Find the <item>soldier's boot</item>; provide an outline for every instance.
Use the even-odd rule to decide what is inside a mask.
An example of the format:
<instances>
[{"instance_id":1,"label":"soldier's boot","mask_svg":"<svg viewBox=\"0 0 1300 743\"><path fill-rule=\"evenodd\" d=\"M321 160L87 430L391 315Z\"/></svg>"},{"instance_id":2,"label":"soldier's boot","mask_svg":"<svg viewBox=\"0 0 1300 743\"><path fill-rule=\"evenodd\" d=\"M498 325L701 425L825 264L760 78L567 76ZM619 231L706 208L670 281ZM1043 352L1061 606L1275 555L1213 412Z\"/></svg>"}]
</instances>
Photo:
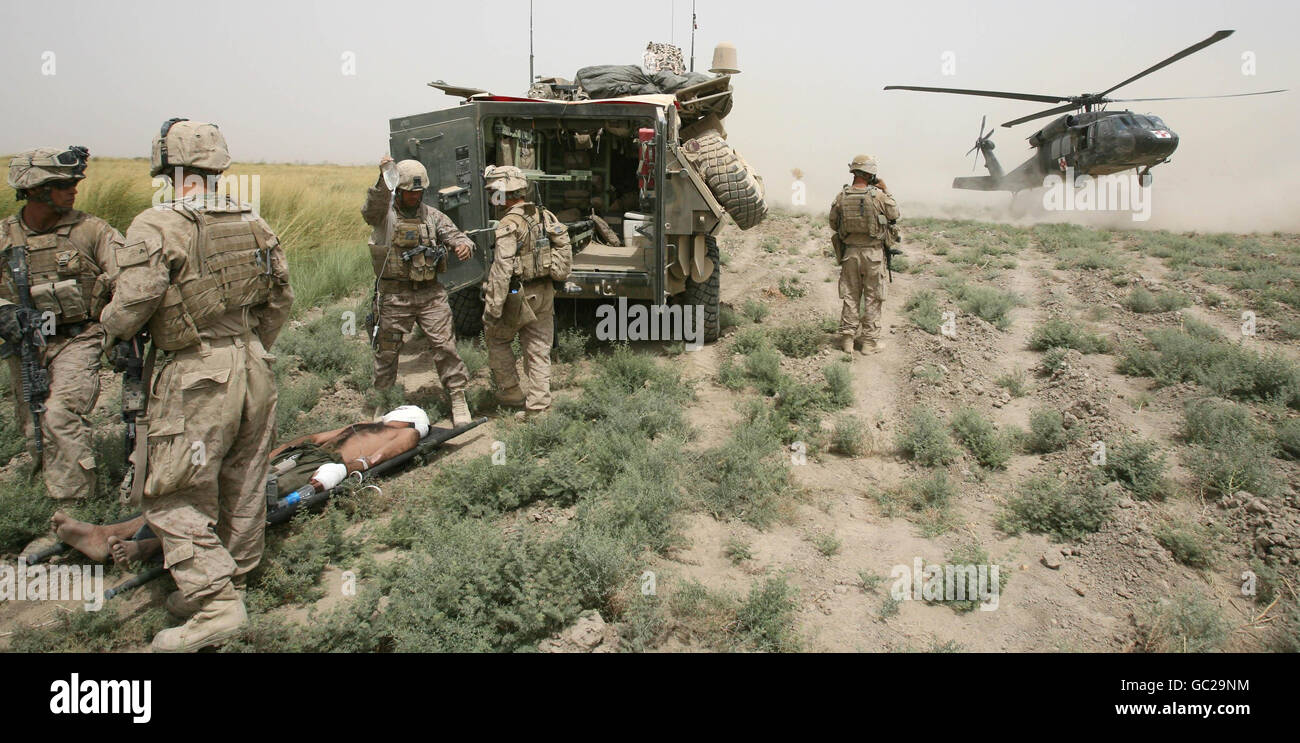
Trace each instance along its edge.
<instances>
[{"instance_id":1,"label":"soldier's boot","mask_svg":"<svg viewBox=\"0 0 1300 743\"><path fill-rule=\"evenodd\" d=\"M525 401L525 396L521 387L517 386L503 390L498 390L496 394L496 399L500 405L508 407L519 407L523 405Z\"/></svg>"},{"instance_id":2,"label":"soldier's boot","mask_svg":"<svg viewBox=\"0 0 1300 743\"><path fill-rule=\"evenodd\" d=\"M514 417L517 422L524 423L529 423L541 416L546 411L542 410L522 410L515 413Z\"/></svg>"},{"instance_id":3,"label":"soldier's boot","mask_svg":"<svg viewBox=\"0 0 1300 743\"><path fill-rule=\"evenodd\" d=\"M851 354L854 349L854 341L852 336L848 335L841 336L840 347L843 352Z\"/></svg>"},{"instance_id":4,"label":"soldier's boot","mask_svg":"<svg viewBox=\"0 0 1300 743\"><path fill-rule=\"evenodd\" d=\"M468 424L472 421L464 390L458 390L451 393L450 397L451 401L453 425L457 427Z\"/></svg>"},{"instance_id":5,"label":"soldier's boot","mask_svg":"<svg viewBox=\"0 0 1300 743\"><path fill-rule=\"evenodd\" d=\"M173 616L180 619L188 619L200 610L199 602L189 600L181 590L177 589L170 593L165 600L164 605L165 609ZM241 587L237 587L236 591L242 600L245 596L245 590Z\"/></svg>"},{"instance_id":6,"label":"soldier's boot","mask_svg":"<svg viewBox=\"0 0 1300 743\"><path fill-rule=\"evenodd\" d=\"M206 647L221 644L239 635L248 623L248 617L241 597L229 583L218 593L205 599L198 610L181 626L164 630L156 635L151 646L152 652L167 653L182 653L195 652Z\"/></svg>"},{"instance_id":7,"label":"soldier's boot","mask_svg":"<svg viewBox=\"0 0 1300 743\"><path fill-rule=\"evenodd\" d=\"M886 347L885 342L877 339L864 339L862 342L862 347L860 353L863 355L869 355L883 351Z\"/></svg>"}]
</instances>

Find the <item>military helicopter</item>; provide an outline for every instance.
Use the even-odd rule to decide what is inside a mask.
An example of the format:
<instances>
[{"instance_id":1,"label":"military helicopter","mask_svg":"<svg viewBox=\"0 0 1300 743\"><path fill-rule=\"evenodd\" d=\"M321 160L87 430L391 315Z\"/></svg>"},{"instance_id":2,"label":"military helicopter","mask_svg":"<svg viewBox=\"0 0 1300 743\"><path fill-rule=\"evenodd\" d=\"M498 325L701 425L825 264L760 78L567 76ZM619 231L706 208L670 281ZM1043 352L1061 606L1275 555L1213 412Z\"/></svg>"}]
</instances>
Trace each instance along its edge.
<instances>
[{"instance_id":1,"label":"military helicopter","mask_svg":"<svg viewBox=\"0 0 1300 743\"><path fill-rule=\"evenodd\" d=\"M1221 30L1206 39L1190 46L1135 75L1101 92L1066 96L949 88L891 85L883 89L947 93L1064 104L1003 123L1007 127L1072 110L1077 112L1061 116L1027 138L1031 148L1036 150L1033 157L1007 173L993 154L992 129L985 133L986 116L981 122L979 136L968 154L978 151L976 162L982 154L989 176L954 177L953 187L961 189L1016 192L1042 186L1047 175L1072 169L1075 175L1102 176L1133 169L1138 173L1140 186L1151 184L1153 167L1166 162L1179 144L1179 136L1158 116L1137 114L1130 110L1116 111L1103 110L1108 103L1239 97L1285 92L1284 89L1239 94L1158 98L1112 99L1107 97L1111 92L1230 36L1234 30Z\"/></svg>"}]
</instances>

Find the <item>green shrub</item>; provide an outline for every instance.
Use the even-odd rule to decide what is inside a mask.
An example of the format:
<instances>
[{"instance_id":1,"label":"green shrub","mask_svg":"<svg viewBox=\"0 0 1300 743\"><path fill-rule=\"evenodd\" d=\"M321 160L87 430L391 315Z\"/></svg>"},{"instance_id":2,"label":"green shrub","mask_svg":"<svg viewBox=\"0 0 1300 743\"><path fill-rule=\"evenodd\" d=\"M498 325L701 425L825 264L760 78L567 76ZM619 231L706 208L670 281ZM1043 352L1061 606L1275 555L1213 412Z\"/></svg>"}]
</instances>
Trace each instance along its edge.
<instances>
[{"instance_id":1,"label":"green shrub","mask_svg":"<svg viewBox=\"0 0 1300 743\"><path fill-rule=\"evenodd\" d=\"M825 379L829 397L829 404L835 408L843 408L852 406L854 402L854 395L852 387L853 378L850 367L846 364L839 362L829 364L823 368L823 375Z\"/></svg>"},{"instance_id":2,"label":"green shrub","mask_svg":"<svg viewBox=\"0 0 1300 743\"><path fill-rule=\"evenodd\" d=\"M761 584L754 585L745 601L736 612L735 631L736 641L740 646L761 652L790 652L798 650L799 644L794 626L796 613L798 609L797 592L781 578L770 578Z\"/></svg>"},{"instance_id":3,"label":"green shrub","mask_svg":"<svg viewBox=\"0 0 1300 743\"><path fill-rule=\"evenodd\" d=\"M737 564L753 558L752 548L749 542L739 537L733 537L729 538L723 547L723 551L730 561Z\"/></svg>"},{"instance_id":4,"label":"green shrub","mask_svg":"<svg viewBox=\"0 0 1300 743\"><path fill-rule=\"evenodd\" d=\"M1156 444L1147 439L1124 437L1118 445L1107 450L1105 464L1101 467L1109 478L1120 483L1137 498L1143 500L1163 500L1165 484L1163 478L1166 462L1165 454L1160 453Z\"/></svg>"},{"instance_id":5,"label":"green shrub","mask_svg":"<svg viewBox=\"0 0 1300 743\"><path fill-rule=\"evenodd\" d=\"M1012 397L1018 398L1026 395L1027 378L1024 371L1018 367L1012 371L1002 375L995 380L995 384L1007 390Z\"/></svg>"},{"instance_id":6,"label":"green shrub","mask_svg":"<svg viewBox=\"0 0 1300 743\"><path fill-rule=\"evenodd\" d=\"M1034 329L1028 341L1029 348L1038 351L1045 351L1051 348L1073 348L1085 354L1108 352L1110 344L1105 338L1085 330L1078 322L1059 317L1053 317Z\"/></svg>"},{"instance_id":7,"label":"green shrub","mask_svg":"<svg viewBox=\"0 0 1300 743\"><path fill-rule=\"evenodd\" d=\"M1274 432L1280 454L1289 459L1300 459L1300 418L1293 418L1279 423L1275 428Z\"/></svg>"},{"instance_id":8,"label":"green shrub","mask_svg":"<svg viewBox=\"0 0 1300 743\"><path fill-rule=\"evenodd\" d=\"M997 430L996 426L978 411L973 408L967 407L959 410L952 416L951 426L958 439L982 466L993 469L1003 469L1010 459L1013 449L1013 440L1011 436Z\"/></svg>"},{"instance_id":9,"label":"green shrub","mask_svg":"<svg viewBox=\"0 0 1300 743\"><path fill-rule=\"evenodd\" d=\"M1041 364L1044 371L1049 375L1058 373L1067 367L1067 353L1068 349L1063 347L1051 347L1044 353Z\"/></svg>"},{"instance_id":10,"label":"green shrub","mask_svg":"<svg viewBox=\"0 0 1300 743\"><path fill-rule=\"evenodd\" d=\"M744 304L742 308L742 314L754 323L761 323L770 313L770 308L765 304L759 301L752 299L748 299Z\"/></svg>"},{"instance_id":11,"label":"green shrub","mask_svg":"<svg viewBox=\"0 0 1300 743\"><path fill-rule=\"evenodd\" d=\"M1222 396L1243 401L1260 402L1300 407L1300 368L1279 353L1273 352L1264 355L1225 340L1211 327L1186 317L1183 331L1172 329L1159 329L1146 332L1150 347L1131 346L1125 350L1117 368L1126 375L1153 377L1160 386L1190 381L1203 386Z\"/></svg>"},{"instance_id":12,"label":"green shrub","mask_svg":"<svg viewBox=\"0 0 1300 743\"><path fill-rule=\"evenodd\" d=\"M865 424L854 415L848 413L836 417L831 438L831 449L843 455L854 457L863 453L867 450L869 443L869 435Z\"/></svg>"},{"instance_id":13,"label":"green shrub","mask_svg":"<svg viewBox=\"0 0 1300 743\"><path fill-rule=\"evenodd\" d=\"M1170 599L1162 599L1139 613L1136 618L1140 647L1149 652L1171 653L1176 652L1201 653L1220 649L1230 633L1230 627L1212 602L1194 588L1175 595Z\"/></svg>"},{"instance_id":14,"label":"green shrub","mask_svg":"<svg viewBox=\"0 0 1300 743\"><path fill-rule=\"evenodd\" d=\"M1184 417L1181 434L1188 443L1215 446L1229 445L1243 435L1253 439L1261 438L1264 432L1256 422L1249 408L1243 405L1215 398L1205 397L1187 401L1184 406Z\"/></svg>"},{"instance_id":15,"label":"green shrub","mask_svg":"<svg viewBox=\"0 0 1300 743\"><path fill-rule=\"evenodd\" d=\"M812 537L811 541L815 549L824 556L829 557L839 552L842 545L841 540L831 533L817 533Z\"/></svg>"},{"instance_id":16,"label":"green shrub","mask_svg":"<svg viewBox=\"0 0 1300 743\"><path fill-rule=\"evenodd\" d=\"M948 464L957 457L958 451L949 437L947 429L942 420L931 408L917 407L909 412L897 436L896 443L897 447L905 457L912 459L924 466L935 466Z\"/></svg>"},{"instance_id":17,"label":"green shrub","mask_svg":"<svg viewBox=\"0 0 1300 743\"><path fill-rule=\"evenodd\" d=\"M1069 431L1064 428L1062 414L1057 410L1050 408L1040 408L1031 412L1029 423L1029 433L1026 443L1026 448L1030 453L1044 454L1054 452L1063 448L1078 436L1077 431Z\"/></svg>"},{"instance_id":18,"label":"green shrub","mask_svg":"<svg viewBox=\"0 0 1300 743\"><path fill-rule=\"evenodd\" d=\"M1121 303L1132 312L1139 313L1168 312L1190 306L1191 301L1186 295L1172 291L1154 293L1140 286L1134 288Z\"/></svg>"},{"instance_id":19,"label":"green shrub","mask_svg":"<svg viewBox=\"0 0 1300 743\"><path fill-rule=\"evenodd\" d=\"M808 287L796 276L791 277L782 277L778 283L778 288L781 294L789 298L800 298L806 296L808 292Z\"/></svg>"},{"instance_id":20,"label":"green shrub","mask_svg":"<svg viewBox=\"0 0 1300 743\"><path fill-rule=\"evenodd\" d=\"M911 295L904 305L904 311L916 326L931 334L937 334L943 321L942 313L937 296L933 291L925 290L920 290Z\"/></svg>"},{"instance_id":21,"label":"green shrub","mask_svg":"<svg viewBox=\"0 0 1300 743\"><path fill-rule=\"evenodd\" d=\"M580 328L573 327L562 330L557 337L556 348L556 353L558 360L564 363L574 363L584 358L591 339L588 333Z\"/></svg>"},{"instance_id":22,"label":"green shrub","mask_svg":"<svg viewBox=\"0 0 1300 743\"><path fill-rule=\"evenodd\" d=\"M1178 562L1196 569L1209 569L1212 565L1212 534L1208 529L1189 523L1168 521L1156 528L1153 534L1156 540L1171 553L1172 557Z\"/></svg>"},{"instance_id":23,"label":"green shrub","mask_svg":"<svg viewBox=\"0 0 1300 743\"><path fill-rule=\"evenodd\" d=\"M699 460L694 491L702 507L716 518L739 518L759 528L765 527L775 519L780 509L780 497L789 485L789 470L778 440L761 427L745 426L735 431L727 442L703 453Z\"/></svg>"},{"instance_id":24,"label":"green shrub","mask_svg":"<svg viewBox=\"0 0 1300 743\"><path fill-rule=\"evenodd\" d=\"M473 339L458 339L456 343L457 352L466 367L467 373L471 379L481 370L487 366L487 352Z\"/></svg>"},{"instance_id":25,"label":"green shrub","mask_svg":"<svg viewBox=\"0 0 1300 743\"><path fill-rule=\"evenodd\" d=\"M962 311L979 317L1002 330L1010 326L1009 312L1021 303L1015 295L992 287L966 284L958 281L950 284L949 290L957 300Z\"/></svg>"},{"instance_id":26,"label":"green shrub","mask_svg":"<svg viewBox=\"0 0 1300 743\"><path fill-rule=\"evenodd\" d=\"M732 357L729 356L724 359L720 365L716 376L718 383L733 391L738 391L744 389L746 382L745 372L741 367L737 365Z\"/></svg>"},{"instance_id":27,"label":"green shrub","mask_svg":"<svg viewBox=\"0 0 1300 743\"><path fill-rule=\"evenodd\" d=\"M733 351L740 354L747 355L759 350L771 347L771 342L766 332L761 328L745 328L736 333L733 342Z\"/></svg>"},{"instance_id":28,"label":"green shrub","mask_svg":"<svg viewBox=\"0 0 1300 743\"><path fill-rule=\"evenodd\" d=\"M1046 533L1059 540L1075 540L1100 529L1108 521L1115 502L1114 496L1100 486L1095 478L1087 476L1072 478L1068 483L1049 476L1034 476L1025 481L1008 501L999 517L998 526L1010 535L1025 532Z\"/></svg>"},{"instance_id":29,"label":"green shrub","mask_svg":"<svg viewBox=\"0 0 1300 743\"><path fill-rule=\"evenodd\" d=\"M817 323L804 323L796 325L781 327L771 331L771 337L774 344L784 355L794 358L804 358L815 354L820 348L824 339L823 333Z\"/></svg>"},{"instance_id":30,"label":"green shrub","mask_svg":"<svg viewBox=\"0 0 1300 743\"><path fill-rule=\"evenodd\" d=\"M785 376L780 372L780 357L774 349L766 348L751 352L745 359L745 374L755 382L760 391L768 395L775 394Z\"/></svg>"}]
</instances>

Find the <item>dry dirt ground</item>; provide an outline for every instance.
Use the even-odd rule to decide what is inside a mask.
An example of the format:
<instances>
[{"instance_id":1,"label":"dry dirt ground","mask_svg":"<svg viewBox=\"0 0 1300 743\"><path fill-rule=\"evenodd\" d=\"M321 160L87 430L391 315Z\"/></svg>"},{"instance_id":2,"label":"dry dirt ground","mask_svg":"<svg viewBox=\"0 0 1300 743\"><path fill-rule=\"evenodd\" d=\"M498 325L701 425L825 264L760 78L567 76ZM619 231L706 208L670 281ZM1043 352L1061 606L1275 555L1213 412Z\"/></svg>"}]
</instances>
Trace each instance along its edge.
<instances>
[{"instance_id":1,"label":"dry dirt ground","mask_svg":"<svg viewBox=\"0 0 1300 743\"><path fill-rule=\"evenodd\" d=\"M1021 297L1005 330L958 311L954 336L925 333L903 315L903 300L920 289L935 288L947 310L958 309L933 272L949 262L928 248L945 240L942 230L908 230L903 245L913 270L893 275L881 325L889 346L871 356L852 355L853 414L869 425L872 446L856 458L825 452L790 467L794 486L786 516L765 530L695 512L687 516L685 545L650 564L664 587L695 579L707 587L743 595L761 575L783 576L800 598L794 627L803 649L814 651L883 651L945 649L994 652L1127 651L1136 646L1134 615L1162 598L1190 589L1209 598L1232 627L1226 649L1263 650L1270 619L1240 589L1240 575L1258 551L1252 536L1261 529L1278 532L1299 548L1296 487L1300 480L1295 463L1272 461L1287 479L1284 497L1259 514L1199 498L1179 455L1186 449L1178 439L1183 399L1195 392L1188 384L1157 388L1152 380L1118 374L1115 354L1068 355L1067 368L1051 376L1036 372L1043 356L1025 345L1032 328L1055 313L1089 319L1094 329L1115 341L1138 340L1146 328L1179 325L1179 313L1136 315L1118 304L1127 291L1087 270L1056 268L1057 261L1032 245L1013 254L1014 267L984 272L984 281ZM946 414L971 405L1001 425L1026 426L1030 410L1045 406L1064 412L1089 435L1050 455L1015 454L1005 470L982 470L965 454L947 469L958 488L956 527L932 538L908 518L887 515L877 497L924 471L898 454L893 441L905 413L919 403ZM1093 442L1127 433L1154 439L1169 455L1168 479L1178 495L1156 503L1122 496L1114 517L1102 530L1077 542L1059 544L1042 535L1006 535L995 526L998 509L1028 475L1087 468ZM745 233L729 226L720 239L726 263L722 281L722 303L739 310L747 300L763 301L772 311L760 324L770 328L838 315L837 268L827 253L829 237L823 216L774 214L762 225ZM952 548L976 541L1008 577L995 610L962 612L921 600L888 601L893 566L944 562ZM732 348L730 327L719 342L672 358L696 384L696 398L687 411L702 447L722 443L742 419L737 405L755 391L732 392L714 378ZM1212 569L1197 570L1178 564L1152 534L1170 516L1224 529ZM568 632L544 643L544 648L608 649L616 634L597 617L585 616ZM445 462L489 454L500 424L498 417L446 448ZM817 378L825 364L844 358L827 334L820 352L806 359L782 359L783 371L804 379ZM1159 259L1130 254L1132 282L1153 288L1166 285L1168 269ZM408 392L434 384L428 356L417 349L401 366ZM25 608L0 606L0 631L48 620L49 606ZM1183 311L1229 332L1237 325L1238 309L1212 309L1199 302ZM561 522L571 514L540 504L515 515L520 519ZM668 651L705 649L687 633L670 632L658 649ZM338 605L340 570L328 568L320 609ZM994 381L1017 370L1025 373L1026 393L1014 398ZM1250 342L1300 360L1296 345L1259 336ZM809 289L804 297L788 298L777 289L780 279L793 275ZM733 562L724 548L734 537L749 543L753 557ZM1198 301L1210 288L1182 278L1175 285ZM161 599L156 587L125 598L134 606ZM277 609L291 617L307 617L306 606ZM839 541L838 551L817 548L828 535ZM337 400L349 408L361 405L358 393L346 392L357 399ZM426 469L401 475L403 479L432 476ZM862 575L885 579L865 588ZM938 379L915 372L939 368ZM980 269L956 264L959 274Z\"/></svg>"}]
</instances>

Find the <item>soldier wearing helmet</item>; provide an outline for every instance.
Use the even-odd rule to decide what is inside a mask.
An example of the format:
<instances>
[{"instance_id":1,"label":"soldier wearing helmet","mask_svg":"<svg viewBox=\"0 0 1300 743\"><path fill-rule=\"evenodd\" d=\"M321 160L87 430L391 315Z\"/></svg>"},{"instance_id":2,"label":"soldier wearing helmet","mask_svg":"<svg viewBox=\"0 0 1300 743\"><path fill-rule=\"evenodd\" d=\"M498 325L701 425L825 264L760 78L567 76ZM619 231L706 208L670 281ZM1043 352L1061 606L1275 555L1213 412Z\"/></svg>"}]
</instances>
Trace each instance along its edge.
<instances>
[{"instance_id":1,"label":"soldier wearing helmet","mask_svg":"<svg viewBox=\"0 0 1300 743\"><path fill-rule=\"evenodd\" d=\"M495 192L492 202L503 206L504 212L496 229L494 258L486 280L484 322L489 360L497 389L497 399L504 405L525 407L517 416L524 421L543 412L550 406L550 352L554 335L554 281L563 281L569 277L572 259L568 228L548 210L527 200L528 184L521 170L514 166L488 166L484 175L487 188ZM525 385L522 389L510 343L516 335L521 339Z\"/></svg>"},{"instance_id":2,"label":"soldier wearing helmet","mask_svg":"<svg viewBox=\"0 0 1300 743\"><path fill-rule=\"evenodd\" d=\"M260 561L264 547L265 485L274 431L277 392L268 352L288 316L293 299L285 255L270 227L249 206L210 192L210 184L232 162L223 134L214 124L171 118L153 139L151 173L173 179L174 198L138 214L116 252L117 275L113 297L100 317L109 336L126 340L147 327L153 347L144 362L149 394L145 422L138 426L131 497L139 502L146 522L162 542L165 561L179 589L166 601L171 612L190 616L184 625L159 632L151 647L158 652L191 652L236 636L248 621L239 586Z\"/></svg>"},{"instance_id":3,"label":"soldier wearing helmet","mask_svg":"<svg viewBox=\"0 0 1300 743\"><path fill-rule=\"evenodd\" d=\"M392 387L396 380L398 360L405 336L417 323L429 340L440 381L450 398L454 426L465 425L471 420L465 393L469 374L456 349L452 315L446 291L437 276L447 268L445 250L452 249L460 261L468 259L476 246L445 214L423 202L423 195L430 184L426 168L417 160L406 160L396 163L397 185L391 193L382 173L394 160L386 155L380 159L380 176L368 192L361 216L373 229L369 247L376 278L375 296L377 328L373 331L375 388L381 391ZM375 410L376 417L387 407L381 401Z\"/></svg>"},{"instance_id":4,"label":"soldier wearing helmet","mask_svg":"<svg viewBox=\"0 0 1300 743\"><path fill-rule=\"evenodd\" d=\"M840 324L841 350L851 354L856 346L865 355L883 348L879 324L884 297L884 273L887 251L897 237L894 224L900 215L897 204L878 176L878 163L870 155L858 155L848 165L854 180L836 196L830 210L829 221L833 232L832 241L836 257L841 266L839 294L842 303Z\"/></svg>"},{"instance_id":5,"label":"soldier wearing helmet","mask_svg":"<svg viewBox=\"0 0 1300 743\"><path fill-rule=\"evenodd\" d=\"M87 416L94 407L99 395L99 360L104 333L97 319L108 298L115 251L122 243L122 235L105 221L73 208L79 181L83 180L89 153L83 146L63 148L42 147L15 155L9 163L8 185L16 190L17 198L27 202L17 213L0 223L0 243L6 279L0 283L0 355L9 358L11 386L17 399L16 416L37 469L42 469L48 494L54 499L83 499L93 494L97 483L96 463L91 443L91 427ZM37 456L35 430L28 403L21 399L19 364L18 298L9 260L13 250L24 251L33 306L41 313L44 345L34 350L49 376L49 393L40 416L42 451Z\"/></svg>"}]
</instances>

